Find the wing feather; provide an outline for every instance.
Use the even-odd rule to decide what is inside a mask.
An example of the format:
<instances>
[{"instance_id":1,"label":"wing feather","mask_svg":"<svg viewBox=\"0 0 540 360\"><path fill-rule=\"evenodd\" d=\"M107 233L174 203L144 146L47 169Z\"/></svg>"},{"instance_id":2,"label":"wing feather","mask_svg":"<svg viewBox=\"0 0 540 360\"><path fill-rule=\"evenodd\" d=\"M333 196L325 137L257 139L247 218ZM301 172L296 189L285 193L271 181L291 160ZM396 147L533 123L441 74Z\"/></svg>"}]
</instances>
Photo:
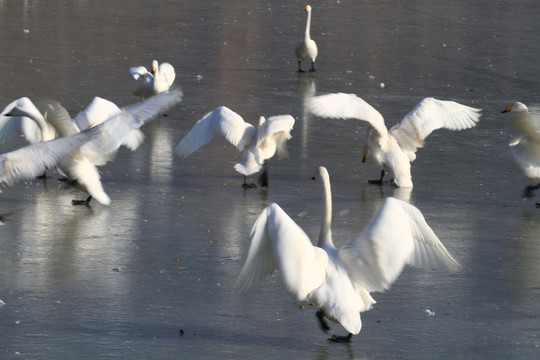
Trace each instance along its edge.
<instances>
[{"instance_id":1,"label":"wing feather","mask_svg":"<svg viewBox=\"0 0 540 360\"><path fill-rule=\"evenodd\" d=\"M217 133L223 136L241 152L250 144L252 138L256 133L256 129L250 124L245 122L241 116L223 105L214 110L206 114L203 118L198 121L175 148L175 153L185 158L186 157L213 139Z\"/></svg>"},{"instance_id":2,"label":"wing feather","mask_svg":"<svg viewBox=\"0 0 540 360\"><path fill-rule=\"evenodd\" d=\"M270 204L261 214L253 227L251 234L251 244L246 262L238 278L238 282L242 290L246 290L260 280L264 279L276 269L280 270L287 288L301 300L306 298L309 293L320 286L326 278L326 270L328 263L328 257L325 251L312 245L307 235L277 204Z\"/></svg>"},{"instance_id":3,"label":"wing feather","mask_svg":"<svg viewBox=\"0 0 540 360\"><path fill-rule=\"evenodd\" d=\"M385 137L388 132L381 114L364 100L354 94L338 93L334 93L310 98L306 100L306 106L308 111L313 114L320 117L347 119L353 118L367 121L381 136Z\"/></svg>"},{"instance_id":4,"label":"wing feather","mask_svg":"<svg viewBox=\"0 0 540 360\"><path fill-rule=\"evenodd\" d=\"M475 127L481 116L481 110L457 103L453 101L445 101L432 98L425 98L420 102L397 124L391 128L390 133L396 137L402 149L414 153L416 149L423 146L425 138L435 130L445 128L451 130L461 130Z\"/></svg>"},{"instance_id":5,"label":"wing feather","mask_svg":"<svg viewBox=\"0 0 540 360\"><path fill-rule=\"evenodd\" d=\"M387 198L377 213L356 240L347 243L338 250L338 255L346 265L352 280L371 291L383 291L389 289L402 271L405 265L409 265L426 268L434 268L452 271L459 269L459 264L454 260L426 222L420 211L415 207L403 201L393 198Z\"/></svg>"}]
</instances>

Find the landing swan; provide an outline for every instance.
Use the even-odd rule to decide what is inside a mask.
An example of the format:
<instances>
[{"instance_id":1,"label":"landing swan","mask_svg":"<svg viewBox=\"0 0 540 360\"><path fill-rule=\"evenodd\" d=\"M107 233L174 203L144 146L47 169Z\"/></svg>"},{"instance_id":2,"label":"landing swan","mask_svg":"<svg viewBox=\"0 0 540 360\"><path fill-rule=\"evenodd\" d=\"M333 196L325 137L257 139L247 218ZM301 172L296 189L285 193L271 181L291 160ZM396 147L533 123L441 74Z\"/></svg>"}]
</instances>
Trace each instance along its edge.
<instances>
[{"instance_id":1,"label":"landing swan","mask_svg":"<svg viewBox=\"0 0 540 360\"><path fill-rule=\"evenodd\" d=\"M277 151L279 157L286 156L286 141L291 138L290 133L296 120L290 115L283 115L273 116L267 119L261 116L259 120L258 129L243 120L241 116L225 106L220 106L207 114L199 120L175 148L175 153L180 156L186 157L213 139L216 134L222 135L241 152L243 152L243 160L235 165L235 170L244 176L243 187L256 187L256 184L247 184L247 176L263 171L259 180L262 187L268 186L267 170L266 161L274 156Z\"/></svg>"},{"instance_id":2,"label":"landing swan","mask_svg":"<svg viewBox=\"0 0 540 360\"><path fill-rule=\"evenodd\" d=\"M309 112L321 117L340 118L344 119L353 118L366 121L371 125L368 134L367 143L364 149L363 163L371 154L382 169L380 179L369 181L372 183L381 184L386 171L390 172L396 185L400 187L413 187L410 167L410 163L415 160L417 148L423 147L425 138L433 131L442 128L453 130L461 130L474 127L481 117L480 110L451 101L445 101L432 98L425 98L419 103L397 124L388 130L381 114L365 101L353 94L336 93L318 96L307 100L307 108Z\"/></svg>"},{"instance_id":3,"label":"landing swan","mask_svg":"<svg viewBox=\"0 0 540 360\"><path fill-rule=\"evenodd\" d=\"M415 207L395 198L386 198L376 214L356 239L347 242L339 248L334 247L331 232L332 202L328 171L322 166L318 171L323 187L323 217L317 246L313 246L307 235L277 204L271 204L262 212L251 230L251 244L245 264L238 278L238 284L244 291L279 268L287 288L300 300L312 302L319 308L316 314L323 331L329 331L325 318L339 323L350 333L346 336L334 336L329 340L343 342L350 341L352 336L359 333L362 325L359 313L369 310L375 302L369 292L388 290L406 265L455 271L460 267L427 224L420 211Z\"/></svg>"},{"instance_id":4,"label":"landing swan","mask_svg":"<svg viewBox=\"0 0 540 360\"><path fill-rule=\"evenodd\" d=\"M164 63L158 64L158 60L153 60L152 63L151 71L149 71L143 66L131 67L129 70L130 75L133 79L138 81L138 85L131 95L143 99L168 90L173 84L175 77L175 71L173 66L168 63Z\"/></svg>"},{"instance_id":5,"label":"landing swan","mask_svg":"<svg viewBox=\"0 0 540 360\"><path fill-rule=\"evenodd\" d=\"M315 62L318 52L317 46L314 40L312 40L310 36L311 14L312 9L310 5L308 5L304 8L307 13L306 29L305 29L304 38L298 41L295 48L295 54L298 60L298 72L304 72L301 67L301 61L311 61L311 65L310 72L315 72Z\"/></svg>"},{"instance_id":6,"label":"landing swan","mask_svg":"<svg viewBox=\"0 0 540 360\"><path fill-rule=\"evenodd\" d=\"M524 103L517 102L509 106L501 113L507 113L511 112L513 116L510 117L509 122L518 134L509 144L509 150L514 161L525 176L534 182L534 184L526 186L522 193L526 197L533 197L533 191L540 187L540 108L536 107L529 109Z\"/></svg>"},{"instance_id":7,"label":"landing swan","mask_svg":"<svg viewBox=\"0 0 540 360\"><path fill-rule=\"evenodd\" d=\"M125 142L134 129L139 129L144 123L158 115L162 111L173 106L181 100L182 93L180 89L175 89L156 95L136 104L127 107L118 112L113 112L107 120L98 119L100 132L92 142L82 146L75 151L64 157L57 163L58 170L82 190L90 194L86 200L73 200L74 205L88 204L93 197L102 204L109 205L111 201L109 197L104 191L97 166L103 165L112 159L118 148ZM73 121L66 110L59 103L50 103L47 110L49 124L53 124L60 137L68 137L81 132L81 128L77 127L77 122ZM42 123L35 114L25 112L25 108L17 108L16 113L38 123ZM81 125L85 117L81 116L77 119Z\"/></svg>"}]
</instances>

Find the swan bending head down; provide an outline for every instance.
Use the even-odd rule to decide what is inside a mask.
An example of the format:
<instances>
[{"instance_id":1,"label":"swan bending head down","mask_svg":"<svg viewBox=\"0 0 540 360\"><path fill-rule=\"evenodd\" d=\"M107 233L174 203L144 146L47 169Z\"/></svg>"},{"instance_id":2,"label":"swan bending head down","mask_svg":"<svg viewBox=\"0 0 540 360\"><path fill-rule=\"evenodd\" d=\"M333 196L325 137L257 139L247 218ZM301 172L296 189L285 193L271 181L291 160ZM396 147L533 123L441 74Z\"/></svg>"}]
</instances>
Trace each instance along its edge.
<instances>
[{"instance_id":1,"label":"swan bending head down","mask_svg":"<svg viewBox=\"0 0 540 360\"><path fill-rule=\"evenodd\" d=\"M339 342L350 341L352 336L360 332L362 325L360 313L369 310L375 302L370 293L387 291L400 274L405 265L453 271L459 270L459 265L449 253L426 222L420 211L415 207L395 198L386 198L378 211L357 238L348 241L338 248L334 246L330 229L332 212L330 183L326 168L320 167L319 174L323 188L323 213L318 244L314 247L304 231L275 203L264 209L251 230L251 243L245 264L238 278L238 283L242 290L246 290L278 269L286 286L299 300L313 302L318 308L316 313L320 326L325 332L329 330L327 319L340 323L349 333L345 336L333 336L330 340Z\"/></svg>"},{"instance_id":2,"label":"swan bending head down","mask_svg":"<svg viewBox=\"0 0 540 360\"><path fill-rule=\"evenodd\" d=\"M224 106L220 106L207 114L196 123L175 148L175 153L185 158L213 139L215 135L221 135L239 150L243 155L242 160L234 166L235 170L244 176L243 187L253 187L257 185L247 183L246 177L262 171L259 181L263 187L268 185L266 161L271 158L277 153L280 158L287 157L286 143L291 137L290 133L296 120L290 115L282 115L272 116L267 119L261 116L257 128L243 120L240 115Z\"/></svg>"},{"instance_id":3,"label":"swan bending head down","mask_svg":"<svg viewBox=\"0 0 540 360\"><path fill-rule=\"evenodd\" d=\"M381 179L368 181L374 184L383 184L383 178L386 172L390 173L395 184L399 187L412 187L411 162L415 160L417 149L424 146L424 142L428 135L435 130L442 128L453 130L462 130L476 126L481 116L481 110L460 104L453 101L447 101L430 98L426 98L421 101L397 124L388 130L383 117L378 111L361 98L353 94L335 93L309 98L306 102L307 110L314 115L321 117L348 119L354 118L366 121L370 124L367 141L364 151L363 162L370 156L381 166Z\"/></svg>"}]
</instances>

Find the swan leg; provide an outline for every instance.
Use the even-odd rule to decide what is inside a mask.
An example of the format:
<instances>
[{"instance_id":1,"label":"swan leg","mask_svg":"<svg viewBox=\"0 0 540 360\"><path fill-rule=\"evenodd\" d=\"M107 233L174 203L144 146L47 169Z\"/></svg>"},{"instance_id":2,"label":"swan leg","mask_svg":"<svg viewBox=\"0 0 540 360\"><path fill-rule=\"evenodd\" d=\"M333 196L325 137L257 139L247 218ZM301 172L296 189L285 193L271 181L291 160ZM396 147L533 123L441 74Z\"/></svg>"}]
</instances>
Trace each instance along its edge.
<instances>
[{"instance_id":1,"label":"swan leg","mask_svg":"<svg viewBox=\"0 0 540 360\"><path fill-rule=\"evenodd\" d=\"M328 340L332 342L346 343L350 342L352 337L352 333L349 333L349 334L345 336L333 335Z\"/></svg>"},{"instance_id":2,"label":"swan leg","mask_svg":"<svg viewBox=\"0 0 540 360\"><path fill-rule=\"evenodd\" d=\"M535 190L539 189L540 187L540 182L539 184L533 185L529 185L524 188L523 192L523 196L526 197L531 197L534 195L533 192Z\"/></svg>"},{"instance_id":3,"label":"swan leg","mask_svg":"<svg viewBox=\"0 0 540 360\"><path fill-rule=\"evenodd\" d=\"M381 170L381 174L380 179L376 180L368 180L368 183L373 184L382 185L383 183L383 178L385 174L385 171L383 170Z\"/></svg>"},{"instance_id":4,"label":"swan leg","mask_svg":"<svg viewBox=\"0 0 540 360\"><path fill-rule=\"evenodd\" d=\"M325 314L324 310L320 309L316 312L316 316L319 322L319 325L322 331L326 333L330 330L330 328L326 320L325 319Z\"/></svg>"},{"instance_id":5,"label":"swan leg","mask_svg":"<svg viewBox=\"0 0 540 360\"><path fill-rule=\"evenodd\" d=\"M92 198L91 194L86 200L72 200L72 204L75 205L89 205L90 202Z\"/></svg>"},{"instance_id":6,"label":"swan leg","mask_svg":"<svg viewBox=\"0 0 540 360\"><path fill-rule=\"evenodd\" d=\"M46 179L51 178L47 175L47 171L45 171L42 175L35 177L38 179Z\"/></svg>"},{"instance_id":7,"label":"swan leg","mask_svg":"<svg viewBox=\"0 0 540 360\"><path fill-rule=\"evenodd\" d=\"M259 177L258 182L261 187L264 187L268 188L268 176L267 161L264 161L263 166L263 170L261 173Z\"/></svg>"},{"instance_id":8,"label":"swan leg","mask_svg":"<svg viewBox=\"0 0 540 360\"><path fill-rule=\"evenodd\" d=\"M298 72L301 73L305 72L305 71L301 69L301 60L298 60Z\"/></svg>"},{"instance_id":9,"label":"swan leg","mask_svg":"<svg viewBox=\"0 0 540 360\"><path fill-rule=\"evenodd\" d=\"M242 186L244 189L251 188L256 188L257 186L256 184L252 183L248 184L247 182L247 178L244 174L244 181L242 185Z\"/></svg>"},{"instance_id":10,"label":"swan leg","mask_svg":"<svg viewBox=\"0 0 540 360\"><path fill-rule=\"evenodd\" d=\"M315 63L312 59L311 63L311 67L309 71L310 72L316 72L315 65Z\"/></svg>"}]
</instances>

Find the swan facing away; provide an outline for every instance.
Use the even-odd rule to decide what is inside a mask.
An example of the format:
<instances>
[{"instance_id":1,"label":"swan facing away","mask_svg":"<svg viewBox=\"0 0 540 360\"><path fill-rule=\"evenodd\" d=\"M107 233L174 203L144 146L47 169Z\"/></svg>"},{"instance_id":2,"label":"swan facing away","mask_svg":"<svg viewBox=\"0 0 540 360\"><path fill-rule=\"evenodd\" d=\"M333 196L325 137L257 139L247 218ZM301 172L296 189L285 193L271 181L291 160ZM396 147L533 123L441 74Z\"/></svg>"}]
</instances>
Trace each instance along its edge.
<instances>
[{"instance_id":1,"label":"swan facing away","mask_svg":"<svg viewBox=\"0 0 540 360\"><path fill-rule=\"evenodd\" d=\"M277 151L279 158L287 156L286 143L291 137L290 133L296 120L290 115L279 115L266 118L261 116L257 128L248 123L238 114L223 105L206 114L201 120L199 120L175 148L174 152L179 156L186 157L213 139L216 134L223 136L243 154L242 161L234 166L235 170L244 176L244 181L242 185L245 188L256 187L256 184L247 184L247 176L260 172L259 182L262 187L268 187L268 174L266 161L274 156Z\"/></svg>"},{"instance_id":2,"label":"swan facing away","mask_svg":"<svg viewBox=\"0 0 540 360\"><path fill-rule=\"evenodd\" d=\"M315 62L318 52L317 46L314 40L312 40L310 36L311 14L312 7L308 5L304 8L307 13L307 18L305 31L304 38L298 41L295 48L295 54L298 60L298 72L304 72L301 67L301 61L310 61L311 65L310 72L315 72Z\"/></svg>"},{"instance_id":3,"label":"swan facing away","mask_svg":"<svg viewBox=\"0 0 540 360\"><path fill-rule=\"evenodd\" d=\"M103 165L112 159L119 147L123 144L135 147L143 140L139 138L138 130L143 124L156 116L161 112L173 106L181 100L182 94L181 89L174 89L151 97L145 100L121 109L112 107L105 99L95 99L88 108L72 120L67 110L58 103L50 103L46 109L47 123L52 125L59 136L56 140L60 141L65 138L70 138L75 135L84 133L90 129L98 129L92 140L63 156L54 163L58 170L79 188L90 195L86 200L73 200L73 204L77 205L88 204L93 197L104 205L109 205L111 200L103 188L97 166ZM33 121L41 127L46 121L41 114L28 111L32 107L16 107L6 115L15 114L19 117L23 117L28 121ZM109 111L101 105L107 105Z\"/></svg>"},{"instance_id":4,"label":"swan facing away","mask_svg":"<svg viewBox=\"0 0 540 360\"><path fill-rule=\"evenodd\" d=\"M514 161L525 176L534 182L534 184L526 186L523 192L523 196L532 198L534 190L540 189L540 108L536 107L529 108L521 102L517 102L509 106L501 113L513 113L509 120L512 126L518 134L509 144L509 150Z\"/></svg>"},{"instance_id":5,"label":"swan facing away","mask_svg":"<svg viewBox=\"0 0 540 360\"><path fill-rule=\"evenodd\" d=\"M425 98L419 103L397 124L388 130L381 114L361 98L353 94L336 93L313 97L307 100L307 110L316 116L323 117L347 119L352 118L367 121L370 125L362 162L366 161L370 154L382 169L380 179L368 181L372 184L382 184L386 170L392 175L394 183L399 187L413 187L410 164L416 157L416 149L423 147L425 138L433 131L442 128L453 130L461 130L474 127L480 119L481 110L450 101L439 100L432 98Z\"/></svg>"},{"instance_id":6,"label":"swan facing away","mask_svg":"<svg viewBox=\"0 0 540 360\"><path fill-rule=\"evenodd\" d=\"M138 81L138 85L131 95L143 99L168 90L172 85L175 79L175 71L173 66L169 63L164 63L158 64L158 60L153 60L152 63L151 71L149 71L143 66L131 67L129 70L130 75L133 79Z\"/></svg>"},{"instance_id":7,"label":"swan facing away","mask_svg":"<svg viewBox=\"0 0 540 360\"><path fill-rule=\"evenodd\" d=\"M406 265L451 271L457 271L460 267L428 225L420 211L415 207L395 198L386 198L376 214L356 239L347 242L338 248L334 246L331 231L332 203L329 176L326 168L320 167L318 171L323 187L323 217L317 246L313 246L305 232L275 203L264 209L251 230L251 244L245 264L238 278L238 283L242 290L246 290L260 280L264 279L276 269L280 271L287 288L300 300L313 302L318 308L316 313L320 326L325 333L330 329L325 319L340 323L348 332L347 336L331 336L330 341L347 342L362 329L360 313L369 310L375 302L370 293L388 290Z\"/></svg>"}]
</instances>

